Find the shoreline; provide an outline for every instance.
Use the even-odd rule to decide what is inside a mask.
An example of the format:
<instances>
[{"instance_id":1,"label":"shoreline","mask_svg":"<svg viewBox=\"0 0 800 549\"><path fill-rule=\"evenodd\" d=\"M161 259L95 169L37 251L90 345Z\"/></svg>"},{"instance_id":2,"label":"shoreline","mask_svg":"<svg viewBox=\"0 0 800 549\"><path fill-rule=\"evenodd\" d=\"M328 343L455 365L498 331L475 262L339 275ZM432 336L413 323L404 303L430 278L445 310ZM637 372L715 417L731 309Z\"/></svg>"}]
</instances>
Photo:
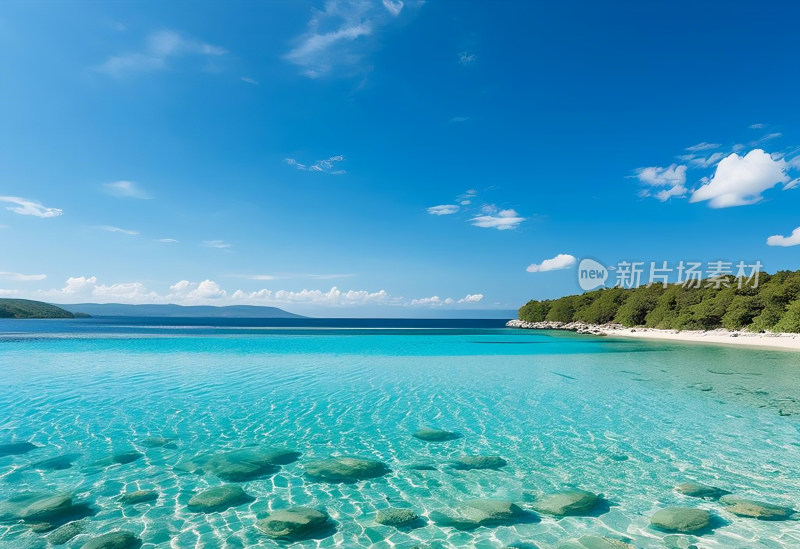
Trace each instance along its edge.
<instances>
[{"instance_id":1,"label":"shoreline","mask_svg":"<svg viewBox=\"0 0 800 549\"><path fill-rule=\"evenodd\" d=\"M642 327L628 328L618 324L594 325L577 322L568 323L556 322L527 322L515 319L506 323L507 327L527 329L571 331L580 334L615 337L620 337L689 343L720 345L727 345L795 351L800 351L800 334L790 333L755 333L743 331L731 331L719 329L705 331L697 330L668 330Z\"/></svg>"}]
</instances>

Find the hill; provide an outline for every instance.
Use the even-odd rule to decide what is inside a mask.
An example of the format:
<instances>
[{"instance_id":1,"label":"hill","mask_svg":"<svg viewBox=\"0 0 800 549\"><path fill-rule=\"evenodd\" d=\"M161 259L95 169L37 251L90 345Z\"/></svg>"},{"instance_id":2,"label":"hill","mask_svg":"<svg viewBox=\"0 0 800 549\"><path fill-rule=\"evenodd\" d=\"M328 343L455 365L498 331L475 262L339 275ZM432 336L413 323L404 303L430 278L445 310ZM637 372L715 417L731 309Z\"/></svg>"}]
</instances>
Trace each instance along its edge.
<instances>
[{"instance_id":1,"label":"hill","mask_svg":"<svg viewBox=\"0 0 800 549\"><path fill-rule=\"evenodd\" d=\"M0 298L0 318L36 319L63 318L74 318L76 315L71 312L56 306L42 302L32 300Z\"/></svg>"},{"instance_id":2,"label":"hill","mask_svg":"<svg viewBox=\"0 0 800 549\"><path fill-rule=\"evenodd\" d=\"M275 307L239 305L231 306L184 306L172 304L142 304L136 305L108 303L108 304L83 303L62 305L67 311L88 313L93 316L159 317L188 318L304 318L300 316Z\"/></svg>"},{"instance_id":3,"label":"hill","mask_svg":"<svg viewBox=\"0 0 800 549\"><path fill-rule=\"evenodd\" d=\"M758 332L777 332L800 333L800 271L781 271L771 275L762 272L758 286L740 285L731 277L704 280L700 288L686 287L678 284L643 286L631 289L606 288L577 295L566 296L555 300L530 301L518 310L518 319L529 322L583 322L589 324L605 324L613 322L629 327L642 327L682 330L708 330L720 328Z\"/></svg>"}]
</instances>

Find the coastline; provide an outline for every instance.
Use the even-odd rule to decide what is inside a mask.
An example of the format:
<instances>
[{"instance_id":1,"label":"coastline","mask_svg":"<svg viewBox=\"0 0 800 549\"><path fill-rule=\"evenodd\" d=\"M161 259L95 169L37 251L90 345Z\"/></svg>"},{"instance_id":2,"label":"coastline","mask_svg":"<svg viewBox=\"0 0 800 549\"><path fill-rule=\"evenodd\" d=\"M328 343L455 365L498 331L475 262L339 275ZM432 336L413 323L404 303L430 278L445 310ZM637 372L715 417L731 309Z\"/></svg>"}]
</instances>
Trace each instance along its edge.
<instances>
[{"instance_id":1,"label":"coastline","mask_svg":"<svg viewBox=\"0 0 800 549\"><path fill-rule=\"evenodd\" d=\"M730 331L722 329L704 331L696 330L678 331L639 327L633 328L627 328L618 324L594 325L577 322L570 323L554 322L527 322L515 319L508 322L507 327L526 329L553 330L571 331L580 334L600 336L621 337L691 343L722 345L775 349L794 351L800 351L800 334L792 333L754 333L742 331Z\"/></svg>"}]
</instances>

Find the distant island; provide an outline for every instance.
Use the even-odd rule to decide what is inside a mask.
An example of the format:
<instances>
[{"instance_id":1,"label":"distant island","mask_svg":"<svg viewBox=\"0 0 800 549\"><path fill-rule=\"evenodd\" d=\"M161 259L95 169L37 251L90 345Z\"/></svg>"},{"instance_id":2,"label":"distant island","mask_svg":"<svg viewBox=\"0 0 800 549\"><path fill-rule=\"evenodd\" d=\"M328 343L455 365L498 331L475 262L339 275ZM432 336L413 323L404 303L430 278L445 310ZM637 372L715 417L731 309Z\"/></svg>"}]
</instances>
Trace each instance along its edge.
<instances>
[{"instance_id":1,"label":"distant island","mask_svg":"<svg viewBox=\"0 0 800 549\"><path fill-rule=\"evenodd\" d=\"M58 319L82 317L88 316L79 312L71 312L60 307L39 301L20 299L14 299L0 298L0 318L31 319Z\"/></svg>"},{"instance_id":2,"label":"distant island","mask_svg":"<svg viewBox=\"0 0 800 549\"><path fill-rule=\"evenodd\" d=\"M135 305L111 303L105 304L87 303L60 305L63 309L75 313L80 312L95 316L151 317L194 318L248 318L252 319L261 318L305 318L302 316L291 313L276 307L243 305L225 306L184 306L173 304L141 304Z\"/></svg>"},{"instance_id":3,"label":"distant island","mask_svg":"<svg viewBox=\"0 0 800 549\"><path fill-rule=\"evenodd\" d=\"M700 281L699 287L689 287L678 284L642 286L630 289L618 288L606 288L552 300L530 301L518 310L518 320L528 323L556 323L565 325L579 323L594 326L616 324L629 328L642 327L665 330L718 330L754 332L800 333L800 271L781 271L771 275L762 272L757 287L746 283L740 288L737 280L730 276Z\"/></svg>"}]
</instances>

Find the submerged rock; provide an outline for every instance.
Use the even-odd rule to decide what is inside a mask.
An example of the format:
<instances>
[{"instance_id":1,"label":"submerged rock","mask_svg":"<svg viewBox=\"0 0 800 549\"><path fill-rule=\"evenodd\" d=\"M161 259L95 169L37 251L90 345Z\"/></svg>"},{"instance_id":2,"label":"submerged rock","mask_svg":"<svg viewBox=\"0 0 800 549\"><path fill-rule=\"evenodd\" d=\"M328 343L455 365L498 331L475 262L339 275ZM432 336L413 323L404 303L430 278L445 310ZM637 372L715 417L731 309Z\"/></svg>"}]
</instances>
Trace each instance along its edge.
<instances>
[{"instance_id":1,"label":"submerged rock","mask_svg":"<svg viewBox=\"0 0 800 549\"><path fill-rule=\"evenodd\" d=\"M228 508L248 503L255 499L245 493L242 488L236 485L225 485L212 488L196 494L189 500L188 505L189 510L196 512L215 512L224 510Z\"/></svg>"},{"instance_id":2,"label":"submerged rock","mask_svg":"<svg viewBox=\"0 0 800 549\"><path fill-rule=\"evenodd\" d=\"M81 549L137 549L142 546L142 541L130 531L119 531L112 532L93 538L81 546Z\"/></svg>"},{"instance_id":3,"label":"submerged rock","mask_svg":"<svg viewBox=\"0 0 800 549\"><path fill-rule=\"evenodd\" d=\"M584 536L573 542L559 546L559 549L636 549L633 545L623 541L607 537L591 536Z\"/></svg>"},{"instance_id":4,"label":"submerged rock","mask_svg":"<svg viewBox=\"0 0 800 549\"><path fill-rule=\"evenodd\" d=\"M438 469L434 465L426 463L413 463L408 466L408 470L419 471L434 471Z\"/></svg>"},{"instance_id":5,"label":"submerged rock","mask_svg":"<svg viewBox=\"0 0 800 549\"><path fill-rule=\"evenodd\" d=\"M15 442L11 443L6 443L0 444L0 457L25 454L37 448L37 446L29 442Z\"/></svg>"},{"instance_id":6,"label":"submerged rock","mask_svg":"<svg viewBox=\"0 0 800 549\"><path fill-rule=\"evenodd\" d=\"M508 464L506 460L498 456L462 456L457 458L451 463L451 467L455 469L462 470L487 469L494 470L504 467Z\"/></svg>"},{"instance_id":7,"label":"submerged rock","mask_svg":"<svg viewBox=\"0 0 800 549\"><path fill-rule=\"evenodd\" d=\"M664 544L667 549L698 549L698 547L693 543L695 539L689 536L673 535L668 535L663 538Z\"/></svg>"},{"instance_id":8,"label":"submerged rock","mask_svg":"<svg viewBox=\"0 0 800 549\"><path fill-rule=\"evenodd\" d=\"M726 510L738 516L752 518L756 518L762 520L788 520L795 512L792 508L780 506L762 502L745 499L730 495L726 495L719 499L721 504L725 506Z\"/></svg>"},{"instance_id":9,"label":"submerged rock","mask_svg":"<svg viewBox=\"0 0 800 549\"><path fill-rule=\"evenodd\" d=\"M428 442L441 442L455 440L463 437L460 433L444 430L426 427L423 427L414 433L412 437Z\"/></svg>"},{"instance_id":10,"label":"submerged rock","mask_svg":"<svg viewBox=\"0 0 800 549\"><path fill-rule=\"evenodd\" d=\"M73 503L71 495L64 493L50 495L31 495L19 497L15 503L19 504L15 513L16 518L31 522L38 521L46 521L68 513L71 511Z\"/></svg>"},{"instance_id":11,"label":"submerged rock","mask_svg":"<svg viewBox=\"0 0 800 549\"><path fill-rule=\"evenodd\" d=\"M686 482L676 486L675 490L680 493L690 497L703 498L717 499L731 492L715 487L695 482Z\"/></svg>"},{"instance_id":12,"label":"submerged rock","mask_svg":"<svg viewBox=\"0 0 800 549\"><path fill-rule=\"evenodd\" d=\"M175 443L176 439L172 438L154 436L152 437L148 437L142 440L141 444L146 447L151 448L163 447L170 448L175 448L176 444Z\"/></svg>"},{"instance_id":13,"label":"submerged rock","mask_svg":"<svg viewBox=\"0 0 800 549\"><path fill-rule=\"evenodd\" d=\"M535 501L532 506L535 511L542 513L557 516L561 516L580 515L589 513L600 502L600 497L596 494L587 491L575 489L576 490L565 490L542 496Z\"/></svg>"},{"instance_id":14,"label":"submerged rock","mask_svg":"<svg viewBox=\"0 0 800 549\"><path fill-rule=\"evenodd\" d=\"M256 523L256 528L269 537L275 539L291 541L303 540L323 532L325 528L332 527L329 517L326 513L315 509L303 507L297 507L289 509L277 511Z\"/></svg>"},{"instance_id":15,"label":"submerged rock","mask_svg":"<svg viewBox=\"0 0 800 549\"><path fill-rule=\"evenodd\" d=\"M651 525L659 529L671 532L692 533L701 531L709 527L711 516L709 512L701 509L680 507L671 507L657 511L651 518Z\"/></svg>"},{"instance_id":16,"label":"submerged rock","mask_svg":"<svg viewBox=\"0 0 800 549\"><path fill-rule=\"evenodd\" d=\"M430 514L430 518L439 526L451 527L462 530L468 530L484 526L495 526L514 523L526 515L522 509L511 501L482 499L467 501L452 509L444 512L436 511Z\"/></svg>"},{"instance_id":17,"label":"submerged rock","mask_svg":"<svg viewBox=\"0 0 800 549\"><path fill-rule=\"evenodd\" d=\"M72 467L73 463L79 456L75 454L68 454L70 455L59 456L39 461L29 466L33 469L42 471L55 470L64 470Z\"/></svg>"},{"instance_id":18,"label":"submerged rock","mask_svg":"<svg viewBox=\"0 0 800 549\"><path fill-rule=\"evenodd\" d=\"M120 500L123 504L127 504L131 505L136 504L154 501L159 498L159 493L151 490L139 490L125 493L120 496Z\"/></svg>"},{"instance_id":19,"label":"submerged rock","mask_svg":"<svg viewBox=\"0 0 800 549\"><path fill-rule=\"evenodd\" d=\"M82 522L75 521L66 524L58 528L49 534L46 538L49 543L55 546L64 545L78 535L83 532L84 526Z\"/></svg>"},{"instance_id":20,"label":"submerged rock","mask_svg":"<svg viewBox=\"0 0 800 549\"><path fill-rule=\"evenodd\" d=\"M237 482L250 480L274 474L280 470L279 466L291 463L297 460L301 456L299 452L282 449L271 449L246 448L218 454L209 459L202 469L226 481Z\"/></svg>"},{"instance_id":21,"label":"submerged rock","mask_svg":"<svg viewBox=\"0 0 800 549\"><path fill-rule=\"evenodd\" d=\"M312 479L330 482L338 482L349 483L381 477L389 473L391 469L381 461L342 456L307 463L304 468L306 476Z\"/></svg>"},{"instance_id":22,"label":"submerged rock","mask_svg":"<svg viewBox=\"0 0 800 549\"><path fill-rule=\"evenodd\" d=\"M377 513L376 522L383 525L396 527L399 528L412 526L420 522L420 518L414 511L407 509L390 508L381 510Z\"/></svg>"},{"instance_id":23,"label":"submerged rock","mask_svg":"<svg viewBox=\"0 0 800 549\"><path fill-rule=\"evenodd\" d=\"M118 452L94 462L94 465L104 467L119 464L128 464L136 461L143 457L143 454L134 450L129 450L131 451Z\"/></svg>"}]
</instances>

